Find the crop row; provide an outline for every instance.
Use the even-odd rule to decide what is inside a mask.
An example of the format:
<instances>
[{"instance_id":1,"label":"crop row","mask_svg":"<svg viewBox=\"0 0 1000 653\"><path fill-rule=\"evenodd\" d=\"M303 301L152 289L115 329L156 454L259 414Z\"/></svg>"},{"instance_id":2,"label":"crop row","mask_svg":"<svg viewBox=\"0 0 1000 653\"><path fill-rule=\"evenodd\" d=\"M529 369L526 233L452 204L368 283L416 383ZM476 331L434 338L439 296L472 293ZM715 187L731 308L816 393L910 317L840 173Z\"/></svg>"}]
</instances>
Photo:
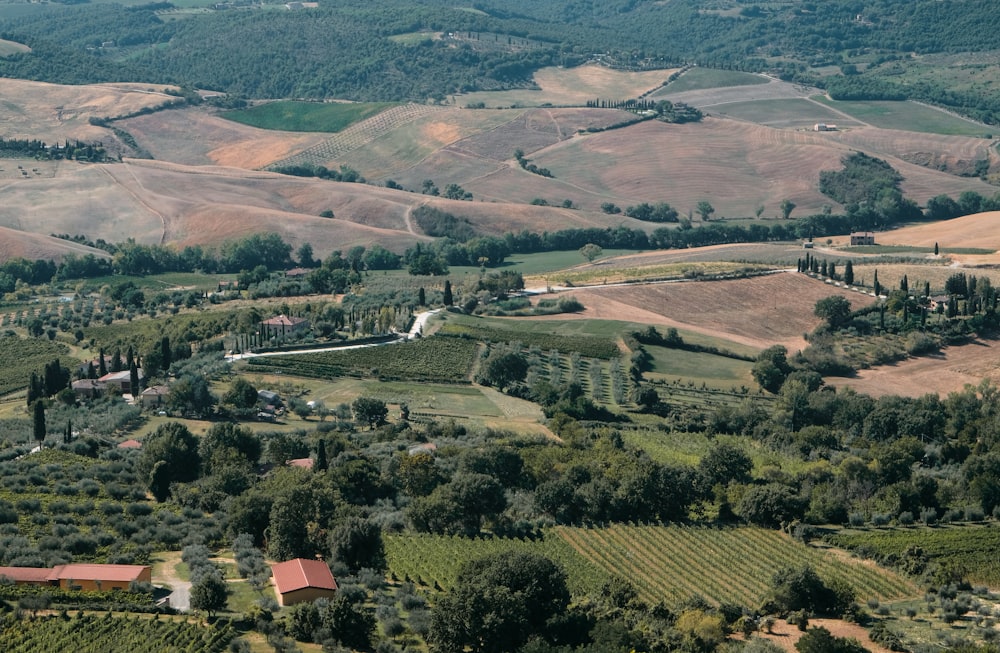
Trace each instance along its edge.
<instances>
[{"instance_id":1,"label":"crop row","mask_svg":"<svg viewBox=\"0 0 1000 653\"><path fill-rule=\"evenodd\" d=\"M914 585L895 574L837 558L792 540L780 532L754 528L721 528L701 527L617 525L606 528L557 527L552 530L567 541L583 556L606 571L630 580L645 600L675 602L696 594L715 602L757 605L767 593L770 577L782 567L811 565L823 578L843 580L853 588L859 598L897 598L915 593Z\"/></svg>"},{"instance_id":2,"label":"crop row","mask_svg":"<svg viewBox=\"0 0 1000 653\"><path fill-rule=\"evenodd\" d=\"M221 627L205 627L179 620L164 620L145 617L115 617L109 613L102 617L81 614L74 618L51 616L28 621L9 617L0 622L0 650L11 652L46 651L73 651L77 653L103 653L107 651L128 651L135 653L170 651L197 651L207 653L223 652L236 634L228 624Z\"/></svg>"},{"instance_id":3,"label":"crop row","mask_svg":"<svg viewBox=\"0 0 1000 653\"><path fill-rule=\"evenodd\" d=\"M1000 583L1000 561L995 553L1000 549L1000 529L987 526L955 526L928 528L892 528L842 533L827 538L834 545L881 559L893 556L901 559L911 547L919 547L926 556L944 566L954 569L972 582L993 585Z\"/></svg>"},{"instance_id":4,"label":"crop row","mask_svg":"<svg viewBox=\"0 0 1000 653\"><path fill-rule=\"evenodd\" d=\"M250 365L261 370L279 370L287 374L317 378L333 378L341 376L375 377L388 380L402 380L458 383L466 381L475 356L477 347L474 342L453 338L442 338L437 337L419 340L415 342L347 350L272 357L249 358Z\"/></svg>"},{"instance_id":5,"label":"crop row","mask_svg":"<svg viewBox=\"0 0 1000 653\"><path fill-rule=\"evenodd\" d=\"M608 578L608 574L577 553L563 539L551 532L547 532L537 539L500 538L469 538L453 536L423 534L389 535L384 539L389 570L392 575L401 580L407 579L421 585L447 590L455 583L459 570L464 563L491 554L513 550L535 552L546 556L561 566L566 573L569 589L574 596L581 596L597 591Z\"/></svg>"},{"instance_id":6,"label":"crop row","mask_svg":"<svg viewBox=\"0 0 1000 653\"><path fill-rule=\"evenodd\" d=\"M616 344L610 339L591 336L567 336L527 331L508 330L499 328L456 324L446 324L439 330L439 335L455 336L489 342L519 343L530 348L536 347L546 351L555 350L565 354L578 353L582 356L607 360L618 357L620 352Z\"/></svg>"},{"instance_id":7,"label":"crop row","mask_svg":"<svg viewBox=\"0 0 1000 653\"><path fill-rule=\"evenodd\" d=\"M46 364L68 353L68 349L64 345L40 338L22 338L15 336L5 336L0 339L0 360L4 360L4 365L0 369L0 396L26 387L32 370L40 373Z\"/></svg>"}]
</instances>

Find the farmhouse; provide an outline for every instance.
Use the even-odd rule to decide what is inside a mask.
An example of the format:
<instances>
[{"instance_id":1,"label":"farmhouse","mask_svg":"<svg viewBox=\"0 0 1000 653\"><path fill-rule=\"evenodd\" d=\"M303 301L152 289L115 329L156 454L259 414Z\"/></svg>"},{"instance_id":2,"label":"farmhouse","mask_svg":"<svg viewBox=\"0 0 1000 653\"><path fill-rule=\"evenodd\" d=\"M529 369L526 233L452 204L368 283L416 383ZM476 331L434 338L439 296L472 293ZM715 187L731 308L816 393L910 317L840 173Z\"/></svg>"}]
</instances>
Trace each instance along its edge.
<instances>
[{"instance_id":1,"label":"farmhouse","mask_svg":"<svg viewBox=\"0 0 1000 653\"><path fill-rule=\"evenodd\" d=\"M837 131L837 125L833 124L821 123L817 123L813 126L813 130L817 132Z\"/></svg>"},{"instance_id":2,"label":"farmhouse","mask_svg":"<svg viewBox=\"0 0 1000 653\"><path fill-rule=\"evenodd\" d=\"M290 317L282 314L263 321L262 326L266 337L273 335L283 336L287 334L294 334L309 329L309 322L306 318Z\"/></svg>"},{"instance_id":3,"label":"farmhouse","mask_svg":"<svg viewBox=\"0 0 1000 653\"><path fill-rule=\"evenodd\" d=\"M134 394L131 385L130 370L122 370L124 371L109 373L99 378L98 382L102 383L109 391L113 391L122 394ZM142 368L137 368L140 387L144 376Z\"/></svg>"},{"instance_id":4,"label":"farmhouse","mask_svg":"<svg viewBox=\"0 0 1000 653\"><path fill-rule=\"evenodd\" d=\"M105 389L105 384L97 380L91 379L80 379L72 382L71 386L74 393L77 397L90 399L101 395Z\"/></svg>"},{"instance_id":5,"label":"farmhouse","mask_svg":"<svg viewBox=\"0 0 1000 653\"><path fill-rule=\"evenodd\" d=\"M51 568L9 567L0 567L0 577L10 578L17 585L41 585L57 587L70 590L97 591L121 591L128 590L132 582L151 582L151 567L139 565L91 564L66 564Z\"/></svg>"},{"instance_id":6,"label":"farmhouse","mask_svg":"<svg viewBox=\"0 0 1000 653\"><path fill-rule=\"evenodd\" d=\"M143 408L152 408L157 407L163 404L169 394L169 388L165 385L156 385L143 390L140 396L140 402Z\"/></svg>"},{"instance_id":7,"label":"farmhouse","mask_svg":"<svg viewBox=\"0 0 1000 653\"><path fill-rule=\"evenodd\" d=\"M853 232L850 236L850 245L853 246L876 245L874 232Z\"/></svg>"},{"instance_id":8,"label":"farmhouse","mask_svg":"<svg viewBox=\"0 0 1000 653\"><path fill-rule=\"evenodd\" d=\"M338 588L332 573L324 561L299 558L271 565L274 584L280 605L287 606L306 601L312 601L319 598L333 598Z\"/></svg>"}]
</instances>

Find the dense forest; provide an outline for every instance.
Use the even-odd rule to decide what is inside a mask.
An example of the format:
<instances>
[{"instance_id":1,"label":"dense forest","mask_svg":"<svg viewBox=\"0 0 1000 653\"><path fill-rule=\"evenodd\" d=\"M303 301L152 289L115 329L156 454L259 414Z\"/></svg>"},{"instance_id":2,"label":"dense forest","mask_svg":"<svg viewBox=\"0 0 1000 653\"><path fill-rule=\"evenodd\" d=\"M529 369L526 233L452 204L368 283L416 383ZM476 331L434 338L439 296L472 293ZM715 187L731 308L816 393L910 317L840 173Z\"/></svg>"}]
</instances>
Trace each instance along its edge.
<instances>
[{"instance_id":1,"label":"dense forest","mask_svg":"<svg viewBox=\"0 0 1000 653\"><path fill-rule=\"evenodd\" d=\"M281 5L184 15L184 19L164 20L162 12L176 10L169 2L128 7L113 4L41 5L0 12L0 36L30 45L34 51L0 59L0 75L58 82L136 81L183 84L257 98L292 97L340 97L358 100L442 99L452 93L530 85L533 71L548 65L577 65L593 59L625 69L660 67L683 62L726 68L770 71L784 77L833 88L842 97L913 97L950 106L990 121L998 106L990 95L950 87L947 80L905 86L892 79L899 63L916 54L996 50L999 38L990 27L997 5L986 0L936 2L891 0L723 4L686 0L663 3L637 0L609 3L564 0L542 3L501 0L475 2L474 11L446 0L415 3L376 1L358 5L337 0L306 11L286 11ZM443 34L442 38L411 41L391 37L423 31ZM860 58L868 65L862 73L852 62ZM830 66L841 66L841 71L829 76Z\"/></svg>"}]
</instances>

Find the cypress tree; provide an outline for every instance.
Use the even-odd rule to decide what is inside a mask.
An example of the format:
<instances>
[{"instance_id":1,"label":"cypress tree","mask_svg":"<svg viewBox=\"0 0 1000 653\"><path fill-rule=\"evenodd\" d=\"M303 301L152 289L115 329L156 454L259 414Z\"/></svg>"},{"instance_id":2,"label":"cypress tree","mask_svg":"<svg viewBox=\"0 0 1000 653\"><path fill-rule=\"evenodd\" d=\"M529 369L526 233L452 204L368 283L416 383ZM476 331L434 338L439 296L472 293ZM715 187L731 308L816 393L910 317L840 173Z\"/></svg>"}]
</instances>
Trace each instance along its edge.
<instances>
[{"instance_id":1,"label":"cypress tree","mask_svg":"<svg viewBox=\"0 0 1000 653\"><path fill-rule=\"evenodd\" d=\"M317 447L316 468L319 471L326 471L328 468L328 461L324 439L320 439Z\"/></svg>"},{"instance_id":2,"label":"cypress tree","mask_svg":"<svg viewBox=\"0 0 1000 653\"><path fill-rule=\"evenodd\" d=\"M904 274L904 275L901 280L900 285L900 290L905 291L903 292L908 292L908 279L907 275Z\"/></svg>"},{"instance_id":3,"label":"cypress tree","mask_svg":"<svg viewBox=\"0 0 1000 653\"><path fill-rule=\"evenodd\" d=\"M44 402L40 399L34 402L33 409L33 438L40 444L44 441L46 434L45 409Z\"/></svg>"},{"instance_id":4,"label":"cypress tree","mask_svg":"<svg viewBox=\"0 0 1000 653\"><path fill-rule=\"evenodd\" d=\"M874 275L873 287L875 296L879 296L881 293L881 288L879 283L877 274L877 270L875 270Z\"/></svg>"},{"instance_id":5,"label":"cypress tree","mask_svg":"<svg viewBox=\"0 0 1000 653\"><path fill-rule=\"evenodd\" d=\"M137 366L134 360L130 364L129 370L130 378L130 390L132 395L137 398L141 390Z\"/></svg>"},{"instance_id":6,"label":"cypress tree","mask_svg":"<svg viewBox=\"0 0 1000 653\"><path fill-rule=\"evenodd\" d=\"M418 306L426 306L426 297L425 290L422 286L418 290Z\"/></svg>"},{"instance_id":7,"label":"cypress tree","mask_svg":"<svg viewBox=\"0 0 1000 653\"><path fill-rule=\"evenodd\" d=\"M172 362L172 354L170 342L168 336L164 336L161 341L160 345L161 353L161 362L163 370L168 370Z\"/></svg>"},{"instance_id":8,"label":"cypress tree","mask_svg":"<svg viewBox=\"0 0 1000 653\"><path fill-rule=\"evenodd\" d=\"M443 303L447 306L451 306L453 303L453 298L452 289L451 285L450 280L446 280L443 293Z\"/></svg>"},{"instance_id":9,"label":"cypress tree","mask_svg":"<svg viewBox=\"0 0 1000 653\"><path fill-rule=\"evenodd\" d=\"M122 371L121 351L119 347L116 347L112 356L110 372L116 373Z\"/></svg>"},{"instance_id":10,"label":"cypress tree","mask_svg":"<svg viewBox=\"0 0 1000 653\"><path fill-rule=\"evenodd\" d=\"M64 434L64 444L70 444L72 437L72 430L71 421L67 421L67 423Z\"/></svg>"},{"instance_id":11,"label":"cypress tree","mask_svg":"<svg viewBox=\"0 0 1000 653\"><path fill-rule=\"evenodd\" d=\"M99 350L99 366L98 373L99 377L102 377L108 373L105 358L105 352L102 346Z\"/></svg>"},{"instance_id":12,"label":"cypress tree","mask_svg":"<svg viewBox=\"0 0 1000 653\"><path fill-rule=\"evenodd\" d=\"M844 276L844 280L845 284L850 285L854 285L854 274L852 261L848 260L845 265Z\"/></svg>"},{"instance_id":13,"label":"cypress tree","mask_svg":"<svg viewBox=\"0 0 1000 653\"><path fill-rule=\"evenodd\" d=\"M934 244L934 254L936 257L939 253L939 249L938 244L936 241Z\"/></svg>"}]
</instances>

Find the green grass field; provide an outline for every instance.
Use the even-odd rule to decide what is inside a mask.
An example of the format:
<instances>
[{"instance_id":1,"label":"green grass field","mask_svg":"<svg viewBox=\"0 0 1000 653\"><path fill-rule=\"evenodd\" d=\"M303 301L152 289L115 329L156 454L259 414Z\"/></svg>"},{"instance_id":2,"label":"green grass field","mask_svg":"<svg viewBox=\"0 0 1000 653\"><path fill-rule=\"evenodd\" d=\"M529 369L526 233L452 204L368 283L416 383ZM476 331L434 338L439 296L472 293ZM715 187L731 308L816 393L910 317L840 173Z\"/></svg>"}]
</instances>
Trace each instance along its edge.
<instances>
[{"instance_id":1,"label":"green grass field","mask_svg":"<svg viewBox=\"0 0 1000 653\"><path fill-rule=\"evenodd\" d=\"M653 358L652 378L670 379L681 378L700 384L704 383L711 387L727 389L734 386L745 385L749 387L755 386L750 373L753 363L732 358L707 353L653 346L646 346L646 350Z\"/></svg>"},{"instance_id":2,"label":"green grass field","mask_svg":"<svg viewBox=\"0 0 1000 653\"><path fill-rule=\"evenodd\" d=\"M436 32L418 31L394 35L389 37L389 40L402 45L411 46L417 45L425 42L439 39L441 36L441 32Z\"/></svg>"},{"instance_id":3,"label":"green grass field","mask_svg":"<svg viewBox=\"0 0 1000 653\"><path fill-rule=\"evenodd\" d=\"M880 128L949 135L980 136L993 132L990 128L935 108L907 101L898 102L886 101L849 102L830 100L823 96L815 96L813 99L850 115L861 121Z\"/></svg>"},{"instance_id":4,"label":"green grass field","mask_svg":"<svg viewBox=\"0 0 1000 653\"><path fill-rule=\"evenodd\" d=\"M82 283L84 291L98 291L105 285L116 286L128 282L143 290L160 290L193 289L205 291L216 291L219 281L224 280L230 281L235 280L236 274L209 274L176 272L138 277L118 275L91 278L73 283Z\"/></svg>"},{"instance_id":5,"label":"green grass field","mask_svg":"<svg viewBox=\"0 0 1000 653\"><path fill-rule=\"evenodd\" d=\"M528 254L512 254L499 269L504 270L514 270L520 272L525 276L541 275L562 270L586 263L586 259L576 251L555 251L551 252ZM634 250L605 249L602 255L594 260L599 261L623 255L634 254ZM481 269L477 266L451 266L450 270L451 274L479 274Z\"/></svg>"},{"instance_id":6,"label":"green grass field","mask_svg":"<svg viewBox=\"0 0 1000 653\"><path fill-rule=\"evenodd\" d=\"M277 101L258 105L249 109L224 113L224 118L259 128L288 131L321 132L337 133L355 123L368 118L396 105L396 103L330 103L287 101Z\"/></svg>"},{"instance_id":7,"label":"green grass field","mask_svg":"<svg viewBox=\"0 0 1000 653\"><path fill-rule=\"evenodd\" d=\"M668 92L680 92L693 90L751 85L767 84L769 80L760 76L741 72L702 68L692 68L666 87Z\"/></svg>"},{"instance_id":8,"label":"green grass field","mask_svg":"<svg viewBox=\"0 0 1000 653\"><path fill-rule=\"evenodd\" d=\"M810 126L818 122L838 123L843 121L843 117L835 112L806 99L773 99L728 103L712 107L712 112L738 119L760 124L777 125L793 125Z\"/></svg>"},{"instance_id":9,"label":"green grass field","mask_svg":"<svg viewBox=\"0 0 1000 653\"><path fill-rule=\"evenodd\" d=\"M759 474L763 469L776 468L788 473L801 472L818 465L775 452L748 437L725 435L717 435L710 437L703 433L666 433L654 428L623 431L623 438L630 444L646 451L653 460L665 464L696 466L709 451L715 443L725 443L740 448L750 457L754 465L754 473Z\"/></svg>"}]
</instances>

